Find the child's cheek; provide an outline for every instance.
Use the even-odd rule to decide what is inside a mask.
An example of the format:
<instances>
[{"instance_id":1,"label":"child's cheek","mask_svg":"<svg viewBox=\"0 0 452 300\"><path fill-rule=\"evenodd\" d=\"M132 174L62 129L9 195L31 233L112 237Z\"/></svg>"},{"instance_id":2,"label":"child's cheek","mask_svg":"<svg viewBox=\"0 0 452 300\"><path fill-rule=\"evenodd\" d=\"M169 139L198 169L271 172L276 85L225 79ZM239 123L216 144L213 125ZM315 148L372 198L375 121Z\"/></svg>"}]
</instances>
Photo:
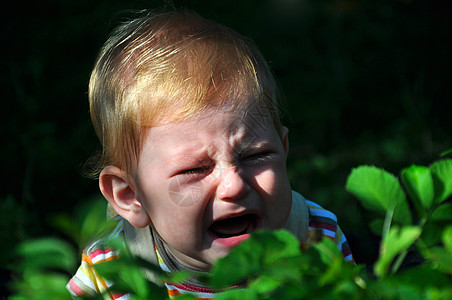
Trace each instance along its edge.
<instances>
[{"instance_id":1,"label":"child's cheek","mask_svg":"<svg viewBox=\"0 0 452 300\"><path fill-rule=\"evenodd\" d=\"M273 195L277 192L277 188L276 175L273 169L268 169L261 172L255 176L256 187L255 187L258 191L258 192L262 194L262 192L265 194L269 195Z\"/></svg>"},{"instance_id":2,"label":"child's cheek","mask_svg":"<svg viewBox=\"0 0 452 300\"><path fill-rule=\"evenodd\" d=\"M169 182L168 187L168 196L171 202L175 204L180 207L189 207L197 205L202 205L205 200L208 196L212 180L208 178L204 178L203 180L185 180L188 178L180 178L176 176L172 178Z\"/></svg>"}]
</instances>

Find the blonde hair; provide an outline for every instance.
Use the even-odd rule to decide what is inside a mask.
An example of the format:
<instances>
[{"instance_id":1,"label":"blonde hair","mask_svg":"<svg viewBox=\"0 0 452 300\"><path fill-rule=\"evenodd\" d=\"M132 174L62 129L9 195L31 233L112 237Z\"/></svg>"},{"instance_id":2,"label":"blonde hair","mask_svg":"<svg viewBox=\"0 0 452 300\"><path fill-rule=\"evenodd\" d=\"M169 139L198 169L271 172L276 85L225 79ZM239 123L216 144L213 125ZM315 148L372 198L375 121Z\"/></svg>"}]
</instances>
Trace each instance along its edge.
<instances>
[{"instance_id":1,"label":"blonde hair","mask_svg":"<svg viewBox=\"0 0 452 300\"><path fill-rule=\"evenodd\" d=\"M101 156L92 175L96 177L101 169L108 165L115 165L131 173L138 159L144 137L145 128L160 123L181 120L197 114L208 108L228 105L235 109L245 109L251 105L262 104L267 108L277 129L280 130L275 81L266 62L253 42L228 28L203 18L192 12L179 12L174 11L162 13L146 13L140 17L123 24L116 29L101 49L90 78L89 89L90 112L94 127L103 147Z\"/></svg>"}]
</instances>

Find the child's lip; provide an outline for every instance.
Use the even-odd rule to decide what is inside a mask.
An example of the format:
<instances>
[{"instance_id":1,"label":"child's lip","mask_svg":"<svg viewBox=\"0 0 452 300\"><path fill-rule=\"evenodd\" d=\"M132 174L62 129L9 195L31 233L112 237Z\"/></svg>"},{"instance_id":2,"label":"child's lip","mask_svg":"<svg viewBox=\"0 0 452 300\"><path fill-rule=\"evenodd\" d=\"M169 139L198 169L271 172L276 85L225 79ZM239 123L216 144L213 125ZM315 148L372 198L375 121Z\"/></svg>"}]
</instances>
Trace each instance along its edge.
<instances>
[{"instance_id":1,"label":"child's lip","mask_svg":"<svg viewBox=\"0 0 452 300\"><path fill-rule=\"evenodd\" d=\"M246 240L250 237L250 234L245 234L241 235L224 238L220 238L215 236L213 236L214 241L228 248L232 248L238 245L242 242Z\"/></svg>"}]
</instances>

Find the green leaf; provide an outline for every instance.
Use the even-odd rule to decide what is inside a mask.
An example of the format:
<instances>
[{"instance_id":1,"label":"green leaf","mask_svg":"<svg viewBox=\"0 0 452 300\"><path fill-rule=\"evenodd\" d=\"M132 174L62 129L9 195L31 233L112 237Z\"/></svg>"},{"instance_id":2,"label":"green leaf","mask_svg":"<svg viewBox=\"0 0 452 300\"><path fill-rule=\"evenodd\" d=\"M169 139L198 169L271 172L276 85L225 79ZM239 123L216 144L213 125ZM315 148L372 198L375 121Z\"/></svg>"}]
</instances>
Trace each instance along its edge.
<instances>
[{"instance_id":1,"label":"green leaf","mask_svg":"<svg viewBox=\"0 0 452 300\"><path fill-rule=\"evenodd\" d=\"M320 255L321 260L324 264L329 265L334 262L334 261L339 259L343 262L343 256L334 242L326 238L323 238L319 243L315 243L311 246L316 249L317 249Z\"/></svg>"},{"instance_id":2,"label":"green leaf","mask_svg":"<svg viewBox=\"0 0 452 300\"><path fill-rule=\"evenodd\" d=\"M282 283L279 279L269 276L267 276L263 275L265 276L260 276L250 284L249 288L253 289L259 294L264 294L269 293L278 288Z\"/></svg>"},{"instance_id":3,"label":"green leaf","mask_svg":"<svg viewBox=\"0 0 452 300\"><path fill-rule=\"evenodd\" d=\"M421 238L424 244L428 247L436 245L441 242L441 236L442 230L445 226L443 224L433 223L427 223L423 229L422 233Z\"/></svg>"},{"instance_id":4,"label":"green leaf","mask_svg":"<svg viewBox=\"0 0 452 300\"><path fill-rule=\"evenodd\" d=\"M273 278L277 279L281 281L295 281L299 280L300 276L302 276L301 264L307 264L308 260L305 256L297 255L299 256L287 257L283 258L271 264L271 267L264 270L265 274Z\"/></svg>"},{"instance_id":5,"label":"green leaf","mask_svg":"<svg viewBox=\"0 0 452 300\"><path fill-rule=\"evenodd\" d=\"M429 168L422 166L418 166L414 165L410 167L403 169L401 173L401 179L405 186L407 191L411 198L414 202L416 208L420 216L425 217L427 211L432 205L434 197L434 188L433 179Z\"/></svg>"},{"instance_id":6,"label":"green leaf","mask_svg":"<svg viewBox=\"0 0 452 300\"><path fill-rule=\"evenodd\" d=\"M353 281L357 274L357 269L354 269L355 265L345 261L343 256L341 252L335 243L329 239L323 238L321 242L313 245L312 247L318 250L320 255L321 260L327 268L317 275L318 282L321 287L329 284L336 285L337 292L344 287L343 293L348 288L346 282ZM339 287L341 280L343 285Z\"/></svg>"},{"instance_id":7,"label":"green leaf","mask_svg":"<svg viewBox=\"0 0 452 300\"><path fill-rule=\"evenodd\" d=\"M402 272L396 274L396 276L391 276L385 279L386 282L394 286L410 285L417 288L419 294L429 288L433 287L440 288L446 286L451 282L447 275L439 271L432 268L430 264L423 264L421 265L408 268Z\"/></svg>"},{"instance_id":8,"label":"green leaf","mask_svg":"<svg viewBox=\"0 0 452 300\"><path fill-rule=\"evenodd\" d=\"M252 300L260 300L261 298L254 289L246 288L248 289L232 289L222 293L215 297L215 300L245 300L243 299Z\"/></svg>"},{"instance_id":9,"label":"green leaf","mask_svg":"<svg viewBox=\"0 0 452 300\"><path fill-rule=\"evenodd\" d=\"M186 271L176 271L178 272L173 272L169 274L168 275L168 279L165 281L169 281L175 283L181 283L188 279L190 276L190 272Z\"/></svg>"},{"instance_id":10,"label":"green leaf","mask_svg":"<svg viewBox=\"0 0 452 300\"><path fill-rule=\"evenodd\" d=\"M452 159L444 159L436 162L431 165L430 168L434 182L435 196L434 203L440 203L449 198L452 194Z\"/></svg>"},{"instance_id":11,"label":"green leaf","mask_svg":"<svg viewBox=\"0 0 452 300\"><path fill-rule=\"evenodd\" d=\"M90 203L90 207L85 216L80 230L80 244L84 245L88 243L93 237L99 234L102 229L106 226L107 222L107 202L100 200L94 200Z\"/></svg>"},{"instance_id":12,"label":"green leaf","mask_svg":"<svg viewBox=\"0 0 452 300\"><path fill-rule=\"evenodd\" d=\"M264 247L265 251L264 253L266 258L264 262L266 265L270 265L279 260L292 257L300 254L300 244L297 238L288 231L286 230L278 230L274 231L260 231L256 232L254 238Z\"/></svg>"},{"instance_id":13,"label":"green leaf","mask_svg":"<svg viewBox=\"0 0 452 300\"><path fill-rule=\"evenodd\" d=\"M216 261L210 273L210 284L214 287L222 288L225 287L230 286L255 275L261 267L261 263L263 255L263 248L251 238L248 240L243 242L232 250L227 256Z\"/></svg>"},{"instance_id":14,"label":"green leaf","mask_svg":"<svg viewBox=\"0 0 452 300\"><path fill-rule=\"evenodd\" d=\"M79 230L78 226L72 217L67 214L61 213L54 216L52 216L50 221L53 227L54 227L64 233L70 237L75 241L79 241L80 237L79 234Z\"/></svg>"},{"instance_id":15,"label":"green leaf","mask_svg":"<svg viewBox=\"0 0 452 300\"><path fill-rule=\"evenodd\" d=\"M440 156L443 157L447 156L452 154L452 149L448 149L450 150L447 150L441 153Z\"/></svg>"},{"instance_id":16,"label":"green leaf","mask_svg":"<svg viewBox=\"0 0 452 300\"><path fill-rule=\"evenodd\" d=\"M93 266L102 277L115 283L110 289L117 292L131 292L139 298L137 299L149 299L151 295L156 297L158 299L164 299L167 295L166 289L152 282L149 282L143 274L143 270L144 268L148 269L158 277L161 274L165 274L156 266L152 266L150 269L148 268L150 263L142 259L133 257L130 251L125 246L120 238L115 238L108 241L109 245L111 245L113 249L117 249L121 254L119 258L111 261L101 262ZM179 277L180 274L174 276Z\"/></svg>"},{"instance_id":17,"label":"green leaf","mask_svg":"<svg viewBox=\"0 0 452 300\"><path fill-rule=\"evenodd\" d=\"M341 259L337 259L330 263L327 270L319 279L319 284L321 285L325 285L329 283L336 283L340 277L344 275L343 273L344 269L343 265L344 265L345 262L342 257Z\"/></svg>"},{"instance_id":18,"label":"green leaf","mask_svg":"<svg viewBox=\"0 0 452 300\"><path fill-rule=\"evenodd\" d=\"M31 240L26 241L19 245L18 250L18 254L24 257L22 265L22 269L28 270L31 269L57 268L68 272L72 272L75 266L77 259L74 250L71 245L64 241L56 238L41 238L43 239Z\"/></svg>"},{"instance_id":19,"label":"green leaf","mask_svg":"<svg viewBox=\"0 0 452 300\"><path fill-rule=\"evenodd\" d=\"M384 220L380 219L373 220L375 221L370 222L369 227L372 232L373 233L377 235L381 235L384 225Z\"/></svg>"},{"instance_id":20,"label":"green leaf","mask_svg":"<svg viewBox=\"0 0 452 300\"><path fill-rule=\"evenodd\" d=\"M446 288L445 286L440 289L432 288L425 291L425 295L426 295L425 299L434 300L452 299L452 288Z\"/></svg>"},{"instance_id":21,"label":"green leaf","mask_svg":"<svg viewBox=\"0 0 452 300\"><path fill-rule=\"evenodd\" d=\"M164 288L159 287L154 284L149 282L142 274L140 266L132 261L122 257L112 261L103 262L95 265L95 269L102 277L115 283L110 289L117 292L131 292L136 295L140 299L148 299L152 295L159 295L159 297L166 296L166 292Z\"/></svg>"},{"instance_id":22,"label":"green leaf","mask_svg":"<svg viewBox=\"0 0 452 300\"><path fill-rule=\"evenodd\" d=\"M10 299L26 299L30 300L53 299L69 300L73 298L65 287L69 279L69 278L61 274L54 273L34 272L25 272L23 275L23 280L15 284L14 288L18 293Z\"/></svg>"},{"instance_id":23,"label":"green leaf","mask_svg":"<svg viewBox=\"0 0 452 300\"><path fill-rule=\"evenodd\" d=\"M419 300L423 300L425 299L421 293L419 291L416 286L415 286L408 284L399 284L397 287L397 295L396 299L402 299Z\"/></svg>"},{"instance_id":24,"label":"green leaf","mask_svg":"<svg viewBox=\"0 0 452 300\"><path fill-rule=\"evenodd\" d=\"M443 272L445 272L449 274L452 274L452 257L451 253L447 250L441 247L435 247L430 249L429 253L427 254L427 258L431 260L434 264L434 268L435 268Z\"/></svg>"},{"instance_id":25,"label":"green leaf","mask_svg":"<svg viewBox=\"0 0 452 300\"><path fill-rule=\"evenodd\" d=\"M186 294L183 294L176 296L175 299L180 300L196 300L196 297L194 295Z\"/></svg>"},{"instance_id":26,"label":"green leaf","mask_svg":"<svg viewBox=\"0 0 452 300\"><path fill-rule=\"evenodd\" d=\"M444 244L446 249L448 250L452 257L452 225L450 225L444 230L442 236L442 240Z\"/></svg>"},{"instance_id":27,"label":"green leaf","mask_svg":"<svg viewBox=\"0 0 452 300\"><path fill-rule=\"evenodd\" d=\"M360 166L360 167L353 169L347 180L346 187L347 191L355 195L362 203L367 208L385 214L387 210L394 210L393 216L393 220L401 224L411 224L411 216L405 194L399 182L395 176L382 169L372 166Z\"/></svg>"},{"instance_id":28,"label":"green leaf","mask_svg":"<svg viewBox=\"0 0 452 300\"><path fill-rule=\"evenodd\" d=\"M450 222L452 221L452 203L444 203L435 209L432 213L430 217L431 222L432 221L439 222L441 221Z\"/></svg>"},{"instance_id":29,"label":"green leaf","mask_svg":"<svg viewBox=\"0 0 452 300\"><path fill-rule=\"evenodd\" d=\"M390 230L388 235L386 239L382 241L380 256L378 260L375 265L374 270L376 274L380 277L384 277L387 273L389 267L393 260L396 256L409 248L420 235L422 231L419 227L415 226L408 226L400 228L397 226L393 226Z\"/></svg>"},{"instance_id":30,"label":"green leaf","mask_svg":"<svg viewBox=\"0 0 452 300\"><path fill-rule=\"evenodd\" d=\"M236 247L225 257L219 260L214 264L210 273L212 286L217 287L229 286L254 276L264 269L269 269L273 266L281 263L285 263L285 260L301 254L299 242L292 234L285 230L269 231L261 230L252 234L250 238Z\"/></svg>"}]
</instances>

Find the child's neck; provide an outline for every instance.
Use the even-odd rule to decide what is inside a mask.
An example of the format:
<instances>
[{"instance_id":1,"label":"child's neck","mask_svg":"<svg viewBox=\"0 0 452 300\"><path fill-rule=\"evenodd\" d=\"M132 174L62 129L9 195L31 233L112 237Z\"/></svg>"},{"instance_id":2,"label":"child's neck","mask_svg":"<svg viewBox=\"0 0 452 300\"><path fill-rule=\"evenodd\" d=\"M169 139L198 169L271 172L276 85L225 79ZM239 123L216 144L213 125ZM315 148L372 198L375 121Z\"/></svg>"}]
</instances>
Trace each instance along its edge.
<instances>
[{"instance_id":1,"label":"child's neck","mask_svg":"<svg viewBox=\"0 0 452 300\"><path fill-rule=\"evenodd\" d=\"M183 283L187 284L192 285L203 288L208 288L208 285L201 279L206 276L207 272L198 270L192 269L184 265L177 260L171 253L167 248L155 230L151 228L152 233L154 242L157 249L158 253L162 259L167 269L166 271L172 272L183 271L189 271L192 275Z\"/></svg>"}]
</instances>

